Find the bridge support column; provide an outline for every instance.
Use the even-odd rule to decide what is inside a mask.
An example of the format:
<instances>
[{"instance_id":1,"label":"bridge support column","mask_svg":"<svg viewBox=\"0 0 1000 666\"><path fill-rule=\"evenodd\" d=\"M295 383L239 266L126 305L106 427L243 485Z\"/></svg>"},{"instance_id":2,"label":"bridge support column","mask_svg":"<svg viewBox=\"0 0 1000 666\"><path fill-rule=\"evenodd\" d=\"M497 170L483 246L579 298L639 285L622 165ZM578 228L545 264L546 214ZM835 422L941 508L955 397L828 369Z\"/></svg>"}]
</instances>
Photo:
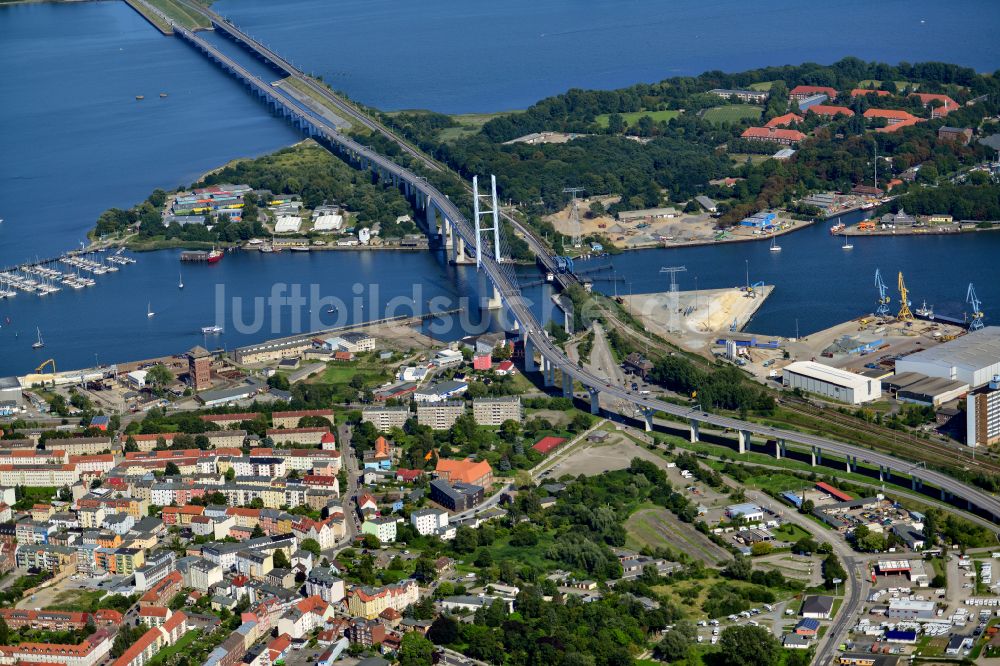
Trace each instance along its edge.
<instances>
[{"instance_id":1,"label":"bridge support column","mask_svg":"<svg viewBox=\"0 0 1000 666\"><path fill-rule=\"evenodd\" d=\"M588 390L590 398L590 410L592 415L600 415L599 391L593 388L589 388Z\"/></svg>"},{"instance_id":2,"label":"bridge support column","mask_svg":"<svg viewBox=\"0 0 1000 666\"><path fill-rule=\"evenodd\" d=\"M534 358L534 346L529 338L525 337L523 342L524 346L524 372L533 372L537 370Z\"/></svg>"},{"instance_id":3,"label":"bridge support column","mask_svg":"<svg viewBox=\"0 0 1000 666\"><path fill-rule=\"evenodd\" d=\"M811 452L811 466L815 466L818 464L822 464L822 451L819 447L813 446Z\"/></svg>"},{"instance_id":4,"label":"bridge support column","mask_svg":"<svg viewBox=\"0 0 1000 666\"><path fill-rule=\"evenodd\" d=\"M564 372L562 374L562 387L563 397L572 398L574 394L573 390L574 384L572 377L568 373Z\"/></svg>"},{"instance_id":5,"label":"bridge support column","mask_svg":"<svg viewBox=\"0 0 1000 666\"><path fill-rule=\"evenodd\" d=\"M695 419L689 419L690 442L693 443L698 442L700 438L700 422Z\"/></svg>"},{"instance_id":6,"label":"bridge support column","mask_svg":"<svg viewBox=\"0 0 1000 666\"><path fill-rule=\"evenodd\" d=\"M554 369L550 361L542 355L541 364L542 362L543 382L546 387L550 387L555 386Z\"/></svg>"},{"instance_id":7,"label":"bridge support column","mask_svg":"<svg viewBox=\"0 0 1000 666\"><path fill-rule=\"evenodd\" d=\"M847 455L845 458L846 473L850 473L856 469L857 461L856 457L854 457Z\"/></svg>"},{"instance_id":8,"label":"bridge support column","mask_svg":"<svg viewBox=\"0 0 1000 666\"><path fill-rule=\"evenodd\" d=\"M891 472L890 468L883 466L879 466L879 481L882 482L891 479Z\"/></svg>"},{"instance_id":9,"label":"bridge support column","mask_svg":"<svg viewBox=\"0 0 1000 666\"><path fill-rule=\"evenodd\" d=\"M496 286L491 284L492 294L487 303L487 309L492 310L497 310L501 308L502 304L502 300L501 295L499 291Z\"/></svg>"},{"instance_id":10,"label":"bridge support column","mask_svg":"<svg viewBox=\"0 0 1000 666\"><path fill-rule=\"evenodd\" d=\"M923 486L922 480L915 476L911 476L911 490L914 491L922 490Z\"/></svg>"},{"instance_id":11,"label":"bridge support column","mask_svg":"<svg viewBox=\"0 0 1000 666\"><path fill-rule=\"evenodd\" d=\"M775 458L779 460L786 456L787 458L786 442L784 439L778 439L775 443Z\"/></svg>"},{"instance_id":12,"label":"bridge support column","mask_svg":"<svg viewBox=\"0 0 1000 666\"><path fill-rule=\"evenodd\" d=\"M426 209L426 221L428 238L432 240L437 237L437 208L433 204L428 202Z\"/></svg>"},{"instance_id":13,"label":"bridge support column","mask_svg":"<svg viewBox=\"0 0 1000 666\"><path fill-rule=\"evenodd\" d=\"M470 258L466 255L466 248L465 241L459 234L454 234L455 238L452 246L451 259L451 264L458 265L475 264L474 260Z\"/></svg>"},{"instance_id":14,"label":"bridge support column","mask_svg":"<svg viewBox=\"0 0 1000 666\"><path fill-rule=\"evenodd\" d=\"M740 430L738 433L738 453L742 454L746 453L749 446L750 445L751 435L750 431L746 430Z\"/></svg>"},{"instance_id":15,"label":"bridge support column","mask_svg":"<svg viewBox=\"0 0 1000 666\"><path fill-rule=\"evenodd\" d=\"M641 412L644 418L644 424L646 432L652 432L654 423L653 422L653 418L656 411L648 408L641 408Z\"/></svg>"},{"instance_id":16,"label":"bridge support column","mask_svg":"<svg viewBox=\"0 0 1000 666\"><path fill-rule=\"evenodd\" d=\"M443 220L443 228L445 235L445 239L444 244L446 249L454 249L454 242L455 236L454 229L454 225L446 216Z\"/></svg>"},{"instance_id":17,"label":"bridge support column","mask_svg":"<svg viewBox=\"0 0 1000 666\"><path fill-rule=\"evenodd\" d=\"M947 501L951 498L950 494L946 490L942 488L940 492L941 501Z\"/></svg>"}]
</instances>

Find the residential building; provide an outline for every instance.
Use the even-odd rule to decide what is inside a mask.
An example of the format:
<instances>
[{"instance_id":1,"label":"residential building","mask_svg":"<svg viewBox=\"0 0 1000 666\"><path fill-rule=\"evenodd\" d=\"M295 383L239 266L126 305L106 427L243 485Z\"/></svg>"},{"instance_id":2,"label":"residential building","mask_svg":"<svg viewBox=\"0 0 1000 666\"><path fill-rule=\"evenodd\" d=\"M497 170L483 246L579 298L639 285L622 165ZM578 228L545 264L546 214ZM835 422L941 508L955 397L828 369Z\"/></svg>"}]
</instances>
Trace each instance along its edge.
<instances>
[{"instance_id":1,"label":"residential building","mask_svg":"<svg viewBox=\"0 0 1000 666\"><path fill-rule=\"evenodd\" d=\"M449 522L448 513L439 509L429 508L413 511L410 516L410 522L419 534L425 536L437 533L441 529L447 527Z\"/></svg>"},{"instance_id":2,"label":"residential building","mask_svg":"<svg viewBox=\"0 0 1000 666\"><path fill-rule=\"evenodd\" d=\"M988 385L968 394L966 398L966 444L971 447L980 446L990 446L1000 441L1000 375L992 379Z\"/></svg>"},{"instance_id":3,"label":"residential building","mask_svg":"<svg viewBox=\"0 0 1000 666\"><path fill-rule=\"evenodd\" d=\"M157 653L165 647L173 645L187 632L187 616L182 612L178 611L170 616L162 625L150 628L117 659L113 662L112 666L144 666L150 662Z\"/></svg>"},{"instance_id":4,"label":"residential building","mask_svg":"<svg viewBox=\"0 0 1000 666\"><path fill-rule=\"evenodd\" d=\"M435 430L446 430L452 427L455 423L465 412L465 402L460 400L446 400L440 401L417 402L417 420L420 425L425 425Z\"/></svg>"},{"instance_id":5,"label":"residential building","mask_svg":"<svg viewBox=\"0 0 1000 666\"><path fill-rule=\"evenodd\" d=\"M347 595L349 612L354 616L372 620L389 608L401 611L419 600L419 589L415 580L407 579L397 584L378 587L356 587L350 590Z\"/></svg>"},{"instance_id":6,"label":"residential building","mask_svg":"<svg viewBox=\"0 0 1000 666\"><path fill-rule=\"evenodd\" d=\"M493 398L482 398L473 400L473 416L477 424L488 426L498 426L508 419L521 423L523 419L523 412L519 395Z\"/></svg>"},{"instance_id":7,"label":"residential building","mask_svg":"<svg viewBox=\"0 0 1000 666\"><path fill-rule=\"evenodd\" d=\"M971 142L973 135L973 130L970 128L962 128L943 126L938 129L937 137L939 141L957 143L961 145L967 145Z\"/></svg>"},{"instance_id":8,"label":"residential building","mask_svg":"<svg viewBox=\"0 0 1000 666\"><path fill-rule=\"evenodd\" d=\"M449 400L462 394L467 390L468 384L464 382L452 380L448 380L432 385L414 390L414 400L418 402L440 402Z\"/></svg>"},{"instance_id":9,"label":"residential building","mask_svg":"<svg viewBox=\"0 0 1000 666\"><path fill-rule=\"evenodd\" d=\"M112 637L107 629L98 631L79 644L64 644L25 642L18 645L0 645L0 663L9 664L58 664L66 666L96 666L104 661L112 646Z\"/></svg>"},{"instance_id":10,"label":"residential building","mask_svg":"<svg viewBox=\"0 0 1000 666\"><path fill-rule=\"evenodd\" d=\"M772 127L779 128L786 128L795 124L801 123L805 120L802 116L794 113L787 113L773 118L765 123L764 127L768 128Z\"/></svg>"},{"instance_id":11,"label":"residential building","mask_svg":"<svg viewBox=\"0 0 1000 666\"><path fill-rule=\"evenodd\" d=\"M308 338L289 340L278 342L269 342L237 348L234 353L236 363L246 365L269 363L283 359L301 356L304 351L312 347L312 341Z\"/></svg>"},{"instance_id":12,"label":"residential building","mask_svg":"<svg viewBox=\"0 0 1000 666\"><path fill-rule=\"evenodd\" d=\"M328 427L292 427L290 428L271 428L266 430L266 436L270 438L276 446L298 444L309 446L320 446L324 435L330 434Z\"/></svg>"},{"instance_id":13,"label":"residential building","mask_svg":"<svg viewBox=\"0 0 1000 666\"><path fill-rule=\"evenodd\" d=\"M332 568L322 568L318 567L311 570L305 582L306 594L310 596L317 596L331 604L337 604L345 598L346 594L345 583L339 576L335 575L338 571Z\"/></svg>"},{"instance_id":14,"label":"residential building","mask_svg":"<svg viewBox=\"0 0 1000 666\"><path fill-rule=\"evenodd\" d=\"M735 98L744 103L761 104L767 101L770 93L765 90L735 89L711 89L708 93L727 100Z\"/></svg>"},{"instance_id":15,"label":"residential building","mask_svg":"<svg viewBox=\"0 0 1000 666\"><path fill-rule=\"evenodd\" d=\"M813 113L825 118L835 118L838 116L852 117L855 115L853 111L847 107L830 105L816 104L811 106L807 109L807 113Z\"/></svg>"},{"instance_id":16,"label":"residential building","mask_svg":"<svg viewBox=\"0 0 1000 666\"><path fill-rule=\"evenodd\" d=\"M791 100L800 101L818 95L826 95L827 99L834 100L837 96L837 92L834 88L822 86L798 85L789 92L789 96Z\"/></svg>"},{"instance_id":17,"label":"residential building","mask_svg":"<svg viewBox=\"0 0 1000 666\"><path fill-rule=\"evenodd\" d=\"M387 432L393 428L402 428L407 420L412 415L408 407L402 406L379 406L369 407L367 406L362 409L362 421L372 423L376 430L383 432Z\"/></svg>"},{"instance_id":18,"label":"residential building","mask_svg":"<svg viewBox=\"0 0 1000 666\"><path fill-rule=\"evenodd\" d=\"M461 512L473 508L483 501L485 493L483 486L467 484L459 482L450 483L441 478L431 480L430 489L430 499L452 512Z\"/></svg>"},{"instance_id":19,"label":"residential building","mask_svg":"<svg viewBox=\"0 0 1000 666\"><path fill-rule=\"evenodd\" d=\"M364 534L371 534L377 537L380 543L384 544L393 542L396 538L397 528L397 522L395 518L388 516L369 518L361 526L361 532Z\"/></svg>"}]
</instances>

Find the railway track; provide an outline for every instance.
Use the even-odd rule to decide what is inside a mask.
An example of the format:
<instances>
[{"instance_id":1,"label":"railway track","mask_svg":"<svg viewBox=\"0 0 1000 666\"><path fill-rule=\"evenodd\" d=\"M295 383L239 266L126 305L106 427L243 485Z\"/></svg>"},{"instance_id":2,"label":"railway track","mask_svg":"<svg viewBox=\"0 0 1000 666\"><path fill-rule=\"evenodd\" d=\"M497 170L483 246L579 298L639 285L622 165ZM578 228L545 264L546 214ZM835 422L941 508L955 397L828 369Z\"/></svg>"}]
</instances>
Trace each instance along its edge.
<instances>
[{"instance_id":1,"label":"railway track","mask_svg":"<svg viewBox=\"0 0 1000 666\"><path fill-rule=\"evenodd\" d=\"M875 448L917 462L923 462L947 469L968 471L975 467L994 474L1000 474L1000 465L994 453L988 453L978 456L974 461L967 452L958 447L949 446L935 441L922 439L905 432L889 430L853 416L843 414L833 409L820 409L804 403L784 398L781 405L785 409L808 417L821 419L827 423L878 438L881 444Z\"/></svg>"}]
</instances>

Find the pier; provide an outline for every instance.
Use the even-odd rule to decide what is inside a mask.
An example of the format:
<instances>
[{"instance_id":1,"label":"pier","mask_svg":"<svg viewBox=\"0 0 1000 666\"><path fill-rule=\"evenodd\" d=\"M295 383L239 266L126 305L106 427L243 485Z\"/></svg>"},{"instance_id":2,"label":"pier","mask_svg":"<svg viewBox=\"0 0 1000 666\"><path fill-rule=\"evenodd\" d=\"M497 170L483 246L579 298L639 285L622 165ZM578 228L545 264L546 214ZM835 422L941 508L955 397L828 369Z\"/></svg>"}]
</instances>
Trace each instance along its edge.
<instances>
[{"instance_id":1,"label":"pier","mask_svg":"<svg viewBox=\"0 0 1000 666\"><path fill-rule=\"evenodd\" d=\"M64 287L77 290L97 285L93 276L99 276L118 271L124 267L137 262L134 258L123 255L121 249L98 262L87 257L101 250L84 249L69 252L57 257L36 260L0 270L0 299L13 298L20 292L41 296L45 296L61 291ZM65 271L58 268L66 267Z\"/></svg>"}]
</instances>

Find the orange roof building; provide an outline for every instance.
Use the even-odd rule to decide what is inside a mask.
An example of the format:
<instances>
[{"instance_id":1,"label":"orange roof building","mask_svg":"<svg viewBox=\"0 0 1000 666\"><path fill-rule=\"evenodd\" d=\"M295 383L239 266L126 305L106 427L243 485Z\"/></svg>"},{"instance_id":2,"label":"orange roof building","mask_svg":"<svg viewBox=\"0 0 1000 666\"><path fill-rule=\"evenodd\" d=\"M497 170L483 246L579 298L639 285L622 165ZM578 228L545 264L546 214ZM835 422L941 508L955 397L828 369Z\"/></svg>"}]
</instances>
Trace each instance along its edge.
<instances>
[{"instance_id":1,"label":"orange roof building","mask_svg":"<svg viewBox=\"0 0 1000 666\"><path fill-rule=\"evenodd\" d=\"M741 134L741 138L753 141L768 141L786 145L797 143L805 139L806 135L797 130L781 129L773 127L752 127L747 129Z\"/></svg>"},{"instance_id":2,"label":"orange roof building","mask_svg":"<svg viewBox=\"0 0 1000 666\"><path fill-rule=\"evenodd\" d=\"M807 112L816 114L825 117L835 117L839 115L843 115L848 117L852 117L855 115L853 111L846 107L840 106L816 104L808 108Z\"/></svg>"},{"instance_id":3,"label":"orange roof building","mask_svg":"<svg viewBox=\"0 0 1000 666\"><path fill-rule=\"evenodd\" d=\"M831 100L836 99L837 95L837 91L832 87L800 85L792 89L789 94L790 98L796 100L805 99L820 94L825 94Z\"/></svg>"},{"instance_id":4,"label":"orange roof building","mask_svg":"<svg viewBox=\"0 0 1000 666\"><path fill-rule=\"evenodd\" d=\"M783 115L777 116L769 120L765 125L765 127L787 127L790 125L803 122L803 117L793 113L788 113Z\"/></svg>"},{"instance_id":5,"label":"orange roof building","mask_svg":"<svg viewBox=\"0 0 1000 666\"><path fill-rule=\"evenodd\" d=\"M852 98L865 96L869 94L873 94L879 97L888 96L891 94L889 91L873 89L860 88L856 88L851 90L850 94Z\"/></svg>"},{"instance_id":6,"label":"orange roof building","mask_svg":"<svg viewBox=\"0 0 1000 666\"><path fill-rule=\"evenodd\" d=\"M487 461L474 461L469 458L462 460L454 460L439 458L435 471L439 477L451 483L458 482L489 488L493 482L493 470Z\"/></svg>"},{"instance_id":7,"label":"orange roof building","mask_svg":"<svg viewBox=\"0 0 1000 666\"><path fill-rule=\"evenodd\" d=\"M921 102L925 107L929 107L935 101L940 102L942 106L935 106L931 107L931 117L934 118L942 117L959 108L959 104L949 96L944 94L920 93L913 93L909 96L919 98Z\"/></svg>"},{"instance_id":8,"label":"orange roof building","mask_svg":"<svg viewBox=\"0 0 1000 666\"><path fill-rule=\"evenodd\" d=\"M886 120L887 126L879 129L876 131L889 132L893 132L904 127L910 126L924 121L924 119L914 116L907 111L894 109L869 109L864 112L865 119L876 119L881 118Z\"/></svg>"}]
</instances>

